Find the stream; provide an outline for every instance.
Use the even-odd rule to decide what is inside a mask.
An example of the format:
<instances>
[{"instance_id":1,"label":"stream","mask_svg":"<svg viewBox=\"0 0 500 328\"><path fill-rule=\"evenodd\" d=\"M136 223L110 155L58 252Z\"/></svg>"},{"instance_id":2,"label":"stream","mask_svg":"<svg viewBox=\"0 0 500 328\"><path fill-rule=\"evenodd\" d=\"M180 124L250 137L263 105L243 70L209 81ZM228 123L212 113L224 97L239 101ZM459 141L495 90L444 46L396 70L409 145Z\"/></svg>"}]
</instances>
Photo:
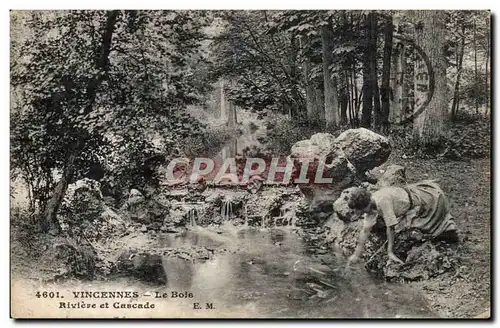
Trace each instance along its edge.
<instances>
[{"instance_id":1,"label":"stream","mask_svg":"<svg viewBox=\"0 0 500 328\"><path fill-rule=\"evenodd\" d=\"M361 267L351 269L346 274L344 259L341 264L330 252L319 255L310 252L311 247L305 243L292 227L280 227L267 229L244 226L236 227L229 223L216 231L192 225L187 232L176 234L163 234L159 236L157 247L182 248L198 246L225 251L204 262L193 262L178 258L164 257L163 261L168 281L162 292L181 291L193 294L193 298L180 300L190 307L194 301L203 305L210 302L216 310L217 316L232 317L315 318L407 318L435 317L420 293L407 286L376 281ZM256 136L265 132L262 126L252 132L248 124L242 124L242 134L229 141L218 155L221 160L240 154L244 148L260 144ZM184 310L182 316L199 315L200 310ZM202 309L203 315L213 316L214 310ZM174 302L178 306L179 299L161 299L166 302Z\"/></svg>"},{"instance_id":2,"label":"stream","mask_svg":"<svg viewBox=\"0 0 500 328\"><path fill-rule=\"evenodd\" d=\"M164 256L163 263L168 281L166 286L154 288L128 278L114 282L138 290L152 290L171 295L172 291L187 295L192 292L193 298L168 298L155 300L155 302L165 302L171 307L181 308L183 317L198 316L274 318L370 318L376 317L393 318L410 318L435 317L420 294L406 285L377 282L370 277L363 268L352 269L347 273L343 272L345 264L337 263L332 254L311 254L310 250L300 236L289 227L266 229L238 227L228 224L217 231L199 227L193 227L189 230L179 234L161 234L157 240L159 247L185 248L192 246L202 246L212 249L225 250L221 253L216 253L211 260L193 262L178 258ZM214 309L193 310L193 302L199 302L203 308L209 303Z\"/></svg>"}]
</instances>

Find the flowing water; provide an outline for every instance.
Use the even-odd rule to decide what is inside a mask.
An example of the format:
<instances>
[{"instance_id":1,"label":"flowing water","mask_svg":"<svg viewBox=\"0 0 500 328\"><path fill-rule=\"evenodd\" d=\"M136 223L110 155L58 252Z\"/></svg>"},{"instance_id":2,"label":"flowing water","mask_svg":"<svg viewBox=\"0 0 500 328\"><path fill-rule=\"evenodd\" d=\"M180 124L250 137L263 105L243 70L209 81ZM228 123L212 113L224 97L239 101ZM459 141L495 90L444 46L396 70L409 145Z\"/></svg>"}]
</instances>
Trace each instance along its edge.
<instances>
[{"instance_id":1,"label":"flowing water","mask_svg":"<svg viewBox=\"0 0 500 328\"><path fill-rule=\"evenodd\" d=\"M214 252L210 260L196 261L164 255L162 262L169 280L165 286L155 286L138 280L130 276L94 281L69 281L62 283L43 284L25 280L18 283L15 288L29 295L40 289L59 292L69 301L101 304L108 302L114 306L97 311L84 313L95 317L158 318L376 318L408 318L437 317L429 309L420 292L406 285L376 282L361 268L344 273L345 259L336 260L329 252L319 255L315 248L308 245L290 227L270 229L247 227L235 227L228 223L216 230L195 226L182 233L173 234L163 233L150 238L144 249L163 248L178 249L180 253L185 250L203 248ZM138 292L140 297L132 299L72 299L71 294L76 291L125 291ZM44 318L48 312L60 317L68 316L67 312L58 308L59 300L44 302L42 308L35 310ZM154 309L116 309L114 305L130 303L154 304ZM75 312L75 317L81 317L84 312Z\"/></svg>"},{"instance_id":2,"label":"flowing water","mask_svg":"<svg viewBox=\"0 0 500 328\"><path fill-rule=\"evenodd\" d=\"M370 317L434 317L419 293L404 285L391 284L376 282L360 269L344 273L344 265L336 263L333 257L328 254L324 256L309 254L308 248L300 237L288 228L273 229L239 228L233 227L216 232L198 227L182 234L174 235L165 235L159 239L159 246L170 247L202 246L212 249L223 249L227 251L205 262L193 262L165 256L163 262L168 278L167 286L157 289L169 293L173 291L192 293L194 298L181 300L190 306L194 302L199 302L204 307L210 302L215 309L203 310L207 316L219 316L252 317L328 317L333 318Z\"/></svg>"},{"instance_id":3,"label":"flowing water","mask_svg":"<svg viewBox=\"0 0 500 328\"><path fill-rule=\"evenodd\" d=\"M221 207L221 214L222 222L226 222L233 217L233 204L231 200L224 200Z\"/></svg>"},{"instance_id":4,"label":"flowing water","mask_svg":"<svg viewBox=\"0 0 500 328\"><path fill-rule=\"evenodd\" d=\"M287 223L287 227L276 228L277 222L269 222L270 218L250 216L245 204L242 210L244 224L239 227L233 227L229 220L235 216L232 202L226 199L221 206L222 229L215 231L196 226L196 218L204 214L197 211L189 212L190 229L181 234L160 234L157 247L177 248L204 247L215 251L212 259L205 261L191 261L174 257L164 257L163 262L168 281L165 287L151 287L130 279L115 282L129 287L147 289L169 294L169 298L155 299L155 303L164 302L170 310L165 313L166 317L178 316L187 317L318 318L360 318L435 317L420 293L405 285L378 282L371 278L362 267L345 272L345 260L338 260L331 254L315 255L310 252L311 248L293 231L295 224L293 217L282 211L278 220ZM241 153L244 148L259 144L255 133L251 133L249 127L244 125L243 134L227 143L218 155L220 162ZM173 292L187 296L182 298L171 298ZM194 303L198 303L202 309L194 309Z\"/></svg>"}]
</instances>

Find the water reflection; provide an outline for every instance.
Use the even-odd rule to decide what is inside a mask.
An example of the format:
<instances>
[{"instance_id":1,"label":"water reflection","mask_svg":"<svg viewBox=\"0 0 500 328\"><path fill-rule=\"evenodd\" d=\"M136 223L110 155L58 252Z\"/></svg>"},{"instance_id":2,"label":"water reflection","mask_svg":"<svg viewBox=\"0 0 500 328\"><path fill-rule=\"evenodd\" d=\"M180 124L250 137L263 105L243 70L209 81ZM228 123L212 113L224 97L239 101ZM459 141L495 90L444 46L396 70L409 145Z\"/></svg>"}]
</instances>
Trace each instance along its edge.
<instances>
[{"instance_id":1,"label":"water reflection","mask_svg":"<svg viewBox=\"0 0 500 328\"><path fill-rule=\"evenodd\" d=\"M328 266L321 263L320 259L307 255L303 241L285 228L266 230L248 228L220 233L205 231L199 228L195 231L190 231L174 236L165 237L160 241L164 246L173 247L200 246L211 247L222 247L230 250L204 262L195 262L173 258L164 258L164 264L168 278L168 288L172 290L188 290L199 296L216 303L225 309L248 310L251 316L274 317L385 317L404 316L419 317L432 315L420 294L400 285L377 284L366 274L360 274L347 277L343 276L341 270L335 269L335 264Z\"/></svg>"}]
</instances>

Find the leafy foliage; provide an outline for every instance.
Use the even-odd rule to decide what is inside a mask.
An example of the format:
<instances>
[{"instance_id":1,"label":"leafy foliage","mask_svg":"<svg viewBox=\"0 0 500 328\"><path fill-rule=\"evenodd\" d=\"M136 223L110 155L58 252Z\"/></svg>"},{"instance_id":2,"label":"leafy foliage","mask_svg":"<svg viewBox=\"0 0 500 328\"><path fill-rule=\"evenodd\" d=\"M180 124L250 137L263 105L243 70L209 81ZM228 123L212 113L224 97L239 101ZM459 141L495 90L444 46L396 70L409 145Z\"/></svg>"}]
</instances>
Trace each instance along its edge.
<instances>
[{"instance_id":1,"label":"leafy foliage","mask_svg":"<svg viewBox=\"0 0 500 328\"><path fill-rule=\"evenodd\" d=\"M204 127L183 111L184 106L202 101L202 96L206 91L206 55L199 42L204 38L203 29L208 22L207 13L188 11L60 11L56 12L30 12L16 18L19 24L23 24L11 51L16 55L11 64L11 81L13 98L11 140L12 167L32 186L34 198L40 200L42 207L54 187L54 172L68 172L68 164L74 169L73 180L83 177L91 163L115 161L126 167L116 171L118 176L137 177L136 173L152 153L152 134L165 141L165 147L160 150L168 155L172 149L171 145L180 143L187 136L202 138ZM75 163L69 163L69 158L76 155ZM134 185L138 181L128 181Z\"/></svg>"}]
</instances>

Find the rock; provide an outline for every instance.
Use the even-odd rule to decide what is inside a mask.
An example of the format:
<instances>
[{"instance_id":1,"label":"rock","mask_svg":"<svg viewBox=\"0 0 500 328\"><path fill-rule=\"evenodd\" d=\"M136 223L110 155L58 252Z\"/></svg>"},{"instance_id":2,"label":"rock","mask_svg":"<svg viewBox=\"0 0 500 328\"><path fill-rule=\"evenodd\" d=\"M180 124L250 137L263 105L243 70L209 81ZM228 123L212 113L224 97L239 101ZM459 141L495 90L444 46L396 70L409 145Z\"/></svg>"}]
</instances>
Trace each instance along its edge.
<instances>
[{"instance_id":1,"label":"rock","mask_svg":"<svg viewBox=\"0 0 500 328\"><path fill-rule=\"evenodd\" d=\"M134 205L143 201L144 201L144 197L141 192L136 189L131 189L130 194L129 192L128 204L130 205Z\"/></svg>"},{"instance_id":2,"label":"rock","mask_svg":"<svg viewBox=\"0 0 500 328\"><path fill-rule=\"evenodd\" d=\"M147 232L147 230L148 230L146 225L142 225L140 229L141 232Z\"/></svg>"},{"instance_id":3,"label":"rock","mask_svg":"<svg viewBox=\"0 0 500 328\"><path fill-rule=\"evenodd\" d=\"M310 161L307 173L307 177L310 183L300 183L299 187L303 194L310 200L318 198L322 200L331 199L335 199L339 196L341 191L352 184L355 180L356 174L355 168L349 162L344 152L336 142L333 135L325 133L314 134L310 139L299 141L292 146L290 158L294 161L295 170L293 176L297 179L300 172L301 164L301 159L306 159ZM317 166L319 162L326 164L322 176L324 178L332 178L332 183L328 184L315 184L317 172Z\"/></svg>"},{"instance_id":4,"label":"rock","mask_svg":"<svg viewBox=\"0 0 500 328\"><path fill-rule=\"evenodd\" d=\"M172 199L176 200L180 200L188 196L189 195L189 191L188 188L184 187L180 187L182 188L177 188L169 190L168 195L169 198Z\"/></svg>"},{"instance_id":5,"label":"rock","mask_svg":"<svg viewBox=\"0 0 500 328\"><path fill-rule=\"evenodd\" d=\"M102 213L101 214L100 220L95 220L94 223L99 232L102 237L106 238L110 236L123 234L126 231L127 223L124 218L119 215L109 207L105 205Z\"/></svg>"},{"instance_id":6,"label":"rock","mask_svg":"<svg viewBox=\"0 0 500 328\"><path fill-rule=\"evenodd\" d=\"M184 226L191 224L199 224L201 219L209 219L211 220L212 218L211 214L206 218L207 214L207 210L208 204L196 202L172 202L172 206L168 214L164 217L163 224L167 226L173 226L177 227ZM220 213L220 207L218 207L218 212L213 213Z\"/></svg>"},{"instance_id":7,"label":"rock","mask_svg":"<svg viewBox=\"0 0 500 328\"><path fill-rule=\"evenodd\" d=\"M237 174L233 173L227 173L223 175L222 175L220 180L216 185L223 187L227 187L231 186L234 187L239 185L240 184L240 180Z\"/></svg>"},{"instance_id":8,"label":"rock","mask_svg":"<svg viewBox=\"0 0 500 328\"><path fill-rule=\"evenodd\" d=\"M145 223L149 223L147 212L147 206L145 206L145 200L143 195L136 189L131 189L128 199L126 203L125 208L130 218L131 219L137 222Z\"/></svg>"},{"instance_id":9,"label":"rock","mask_svg":"<svg viewBox=\"0 0 500 328\"><path fill-rule=\"evenodd\" d=\"M131 202L127 202L127 205L125 210L128 215L130 219L136 222L146 224L150 224L153 222L163 222L164 217L169 213L170 206L171 206L170 202L165 202L161 200L157 200L156 197L146 200L140 197L134 197Z\"/></svg>"},{"instance_id":10,"label":"rock","mask_svg":"<svg viewBox=\"0 0 500 328\"><path fill-rule=\"evenodd\" d=\"M65 277L63 278L67 278L70 276L88 279L93 279L96 271L97 256L96 251L90 243L86 239L79 236L73 237L65 237L61 242L57 242L52 245L52 251L47 251L47 253L55 257L55 263L59 259L63 259L65 263L65 267L63 269Z\"/></svg>"},{"instance_id":11,"label":"rock","mask_svg":"<svg viewBox=\"0 0 500 328\"><path fill-rule=\"evenodd\" d=\"M363 173L384 163L388 158L391 152L391 147L388 139L387 138L369 130L364 128L359 128L357 129L350 129L340 134L335 140L335 144L339 146L344 152L346 157L354 166L359 173Z\"/></svg>"},{"instance_id":12,"label":"rock","mask_svg":"<svg viewBox=\"0 0 500 328\"><path fill-rule=\"evenodd\" d=\"M158 222L162 223L164 218L169 212L169 208L170 210L171 205L170 203L164 204L166 203L161 203L155 199L150 199L150 200L146 202L146 208L148 221L154 223Z\"/></svg>"},{"instance_id":13,"label":"rock","mask_svg":"<svg viewBox=\"0 0 500 328\"><path fill-rule=\"evenodd\" d=\"M163 222L152 222L149 226L149 230L150 228L152 232L154 232L160 230L161 230L161 229Z\"/></svg>"},{"instance_id":14,"label":"rock","mask_svg":"<svg viewBox=\"0 0 500 328\"><path fill-rule=\"evenodd\" d=\"M378 189L379 188L395 185L402 185L406 183L406 171L405 167L398 165L389 165L378 181L376 185Z\"/></svg>"},{"instance_id":15,"label":"rock","mask_svg":"<svg viewBox=\"0 0 500 328\"><path fill-rule=\"evenodd\" d=\"M202 196L205 196L205 202L207 203L214 204L218 206L222 203L223 195L221 192L214 189L210 189L210 190L207 189L203 194Z\"/></svg>"},{"instance_id":16,"label":"rock","mask_svg":"<svg viewBox=\"0 0 500 328\"><path fill-rule=\"evenodd\" d=\"M106 239L114 235L120 235L126 230L126 224L125 220L108 206L105 204L104 199L100 190L100 183L96 181L86 178L69 185L66 193L58 213L58 219L61 227L64 232L70 232L73 234L81 234L88 239L92 241L96 241L100 239Z\"/></svg>"},{"instance_id":17,"label":"rock","mask_svg":"<svg viewBox=\"0 0 500 328\"><path fill-rule=\"evenodd\" d=\"M258 217L270 218L279 217L281 214L281 207L283 204L283 190L280 188L270 188L262 191L261 194L251 194L246 202L245 202L247 214ZM246 211L242 208L244 213ZM242 213L244 215L246 214Z\"/></svg>"},{"instance_id":18,"label":"rock","mask_svg":"<svg viewBox=\"0 0 500 328\"><path fill-rule=\"evenodd\" d=\"M128 274L145 282L152 283L156 285L165 285L167 282L167 277L163 263L162 257L158 254L140 253L134 252L136 251L127 250L120 255L116 264L117 272Z\"/></svg>"},{"instance_id":19,"label":"rock","mask_svg":"<svg viewBox=\"0 0 500 328\"><path fill-rule=\"evenodd\" d=\"M351 191L352 193L357 187L351 187L342 191L341 195L337 199L333 204L333 209L340 219L345 222L351 222L359 219L359 215L356 215L356 212L348 206L348 202Z\"/></svg>"},{"instance_id":20,"label":"rock","mask_svg":"<svg viewBox=\"0 0 500 328\"><path fill-rule=\"evenodd\" d=\"M110 220L123 221L121 217L114 211L109 207L108 206L104 206L103 208L103 212L101 213L101 217L106 220Z\"/></svg>"},{"instance_id":21,"label":"rock","mask_svg":"<svg viewBox=\"0 0 500 328\"><path fill-rule=\"evenodd\" d=\"M457 263L455 251L450 248L444 248L440 249L437 245L429 241L422 243L416 243L406 251L406 257L401 258L405 260L405 264L401 265L396 265L392 264L383 270L387 280L395 279L407 281L416 281L428 279L442 274L448 272L455 270L458 265Z\"/></svg>"},{"instance_id":22,"label":"rock","mask_svg":"<svg viewBox=\"0 0 500 328\"><path fill-rule=\"evenodd\" d=\"M342 233L346 226L346 224L341 220L340 220L336 214L333 214L327 221L325 224L325 227L328 228L327 239L328 242L333 242L337 241L337 243L342 236Z\"/></svg>"},{"instance_id":23,"label":"rock","mask_svg":"<svg viewBox=\"0 0 500 328\"><path fill-rule=\"evenodd\" d=\"M310 204L309 210L311 217L316 221L320 222L324 222L333 212L334 211L333 204L332 200L316 199Z\"/></svg>"},{"instance_id":24,"label":"rock","mask_svg":"<svg viewBox=\"0 0 500 328\"><path fill-rule=\"evenodd\" d=\"M251 177L250 176L249 182L246 184L247 190L254 194L261 190L264 183L264 179L259 175L255 175Z\"/></svg>"},{"instance_id":25,"label":"rock","mask_svg":"<svg viewBox=\"0 0 500 328\"><path fill-rule=\"evenodd\" d=\"M69 185L63 199L59 213L61 216L60 223L63 228L71 223L80 223L85 220L88 221L93 221L95 217L100 215L104 208L104 198L100 190L100 183L90 179L86 178Z\"/></svg>"}]
</instances>

